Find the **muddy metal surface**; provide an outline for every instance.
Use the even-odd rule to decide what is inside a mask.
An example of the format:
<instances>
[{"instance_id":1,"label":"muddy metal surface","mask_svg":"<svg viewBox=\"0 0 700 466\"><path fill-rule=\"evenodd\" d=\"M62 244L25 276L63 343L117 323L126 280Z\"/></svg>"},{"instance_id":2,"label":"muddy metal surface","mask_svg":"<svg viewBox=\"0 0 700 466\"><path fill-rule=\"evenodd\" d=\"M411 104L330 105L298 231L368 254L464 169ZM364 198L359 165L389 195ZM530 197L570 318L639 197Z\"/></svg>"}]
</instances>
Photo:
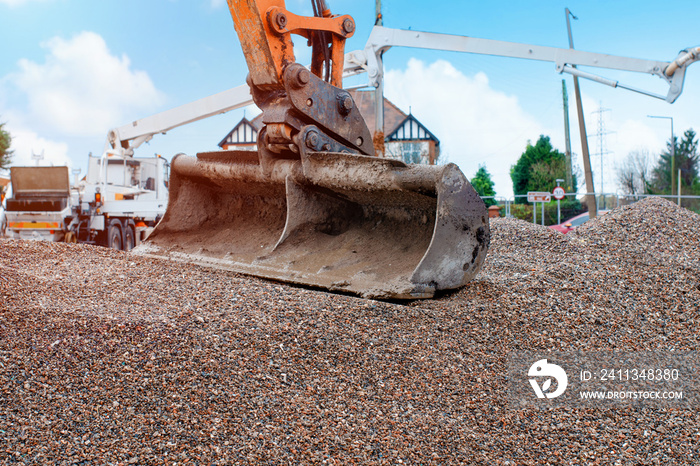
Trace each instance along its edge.
<instances>
[{"instance_id":1,"label":"muddy metal surface","mask_svg":"<svg viewBox=\"0 0 700 466\"><path fill-rule=\"evenodd\" d=\"M487 209L457 166L408 166L399 161L335 153L306 154L302 160L274 160L269 170L249 150L198 154L197 158L180 155L173 160L168 210L146 244L135 251L140 254L195 263L288 282L347 292L370 298L410 299L432 297L436 291L458 288L477 274L486 256L489 240Z\"/></svg>"}]
</instances>

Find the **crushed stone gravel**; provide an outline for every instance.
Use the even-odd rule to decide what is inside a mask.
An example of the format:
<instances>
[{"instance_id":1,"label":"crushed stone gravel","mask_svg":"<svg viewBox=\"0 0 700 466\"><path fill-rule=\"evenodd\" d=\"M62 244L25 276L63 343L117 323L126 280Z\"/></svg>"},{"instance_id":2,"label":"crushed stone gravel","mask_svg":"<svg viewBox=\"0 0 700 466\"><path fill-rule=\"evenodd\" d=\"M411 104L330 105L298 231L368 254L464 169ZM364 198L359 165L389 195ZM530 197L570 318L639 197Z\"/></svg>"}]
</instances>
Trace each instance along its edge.
<instances>
[{"instance_id":1,"label":"crushed stone gravel","mask_svg":"<svg viewBox=\"0 0 700 466\"><path fill-rule=\"evenodd\" d=\"M0 464L6 464L440 464L609 464L632 465L700 464L700 419L696 409L614 406L580 409L517 410L507 407L506 357L517 351L698 351L700 304L700 217L665 200L647 199L595 219L567 235L514 219L492 219L492 243L482 273L464 288L433 300L402 303L381 302L290 286L213 269L141 257L92 246L0 240Z\"/></svg>"}]
</instances>

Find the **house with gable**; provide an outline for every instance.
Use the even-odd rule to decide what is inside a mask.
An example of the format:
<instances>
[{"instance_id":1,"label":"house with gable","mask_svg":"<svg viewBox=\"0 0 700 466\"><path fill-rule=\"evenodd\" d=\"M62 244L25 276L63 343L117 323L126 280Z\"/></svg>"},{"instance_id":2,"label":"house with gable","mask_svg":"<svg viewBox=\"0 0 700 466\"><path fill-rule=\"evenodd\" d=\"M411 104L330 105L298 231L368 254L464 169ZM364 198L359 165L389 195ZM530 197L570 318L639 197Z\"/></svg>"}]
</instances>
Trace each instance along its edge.
<instances>
[{"instance_id":1,"label":"house with gable","mask_svg":"<svg viewBox=\"0 0 700 466\"><path fill-rule=\"evenodd\" d=\"M219 142L218 146L224 150L257 150L257 137L259 132L262 127L262 120L260 115L251 121L244 116L224 138Z\"/></svg>"},{"instance_id":2,"label":"house with gable","mask_svg":"<svg viewBox=\"0 0 700 466\"><path fill-rule=\"evenodd\" d=\"M436 164L438 160L440 151L440 142L411 112L407 114L384 97L384 123L385 157L401 160L407 163ZM256 150L258 133L262 127L262 116L258 115L250 121L245 117L237 123L234 127L221 141L218 145L223 150ZM375 122L375 93L371 91L349 90L370 131L374 134Z\"/></svg>"}]
</instances>

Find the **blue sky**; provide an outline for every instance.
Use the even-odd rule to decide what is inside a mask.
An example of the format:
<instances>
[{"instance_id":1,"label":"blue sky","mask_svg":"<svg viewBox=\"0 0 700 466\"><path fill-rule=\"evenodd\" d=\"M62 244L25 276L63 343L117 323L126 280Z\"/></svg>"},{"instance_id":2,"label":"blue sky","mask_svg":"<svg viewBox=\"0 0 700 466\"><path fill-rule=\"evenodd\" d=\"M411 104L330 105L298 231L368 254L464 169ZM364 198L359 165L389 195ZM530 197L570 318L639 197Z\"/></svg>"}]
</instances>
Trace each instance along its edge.
<instances>
[{"instance_id":1,"label":"blue sky","mask_svg":"<svg viewBox=\"0 0 700 466\"><path fill-rule=\"evenodd\" d=\"M108 129L244 83L247 68L224 0L99 0L0 0L0 43L4 44L0 62L0 117L15 138L16 164L33 163L30 154L44 152L45 163L66 164L85 170L87 153L101 153ZM552 63L465 54L394 48L385 54L386 96L419 119L441 140L443 155L471 177L482 163L492 173L499 196L513 195L508 171L528 143L546 133L560 151L564 149L561 80L566 79L571 103L572 143L578 166L582 166L571 77L557 74ZM697 2L617 1L505 1L497 2L441 1L430 2L383 0L384 26L568 48L564 9L567 5L579 19L572 22L576 49L664 61L673 60L682 48L700 45L696 22L700 8ZM683 94L674 105L625 91L585 81L581 82L597 191L600 187L601 159L598 154L598 115L593 112L602 106L606 133L602 167L605 191L617 191L614 170L631 150L648 150L654 158L670 135L669 121L647 118L647 114L673 117L677 135L689 127L700 130L700 63L689 67ZM140 147L139 155L190 153L212 149L244 114L242 109L173 130ZM347 42L346 51L363 48L374 21L374 0L327 0L334 14L352 14L358 26L354 37ZM667 86L656 77L589 69L602 75L665 94ZM299 14L311 14L309 0L288 0L287 8ZM299 62L309 61L301 40L296 40ZM349 78L345 85L362 84L366 77Z\"/></svg>"}]
</instances>

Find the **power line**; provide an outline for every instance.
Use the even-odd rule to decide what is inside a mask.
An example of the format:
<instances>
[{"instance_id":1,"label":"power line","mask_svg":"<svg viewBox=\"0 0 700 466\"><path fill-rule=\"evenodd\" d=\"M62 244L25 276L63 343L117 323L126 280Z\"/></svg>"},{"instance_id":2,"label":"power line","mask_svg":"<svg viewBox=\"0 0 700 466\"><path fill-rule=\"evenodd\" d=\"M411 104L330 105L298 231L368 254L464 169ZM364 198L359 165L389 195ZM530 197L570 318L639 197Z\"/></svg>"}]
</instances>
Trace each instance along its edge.
<instances>
[{"instance_id":1,"label":"power line","mask_svg":"<svg viewBox=\"0 0 700 466\"><path fill-rule=\"evenodd\" d=\"M603 107L601 101L598 109L591 113L598 115L597 127L598 131L594 134L588 137L595 137L596 139L598 151L597 152L600 158L600 191L602 196L603 208L605 203L604 188L604 162L605 156L612 154L613 152L607 150L606 136L615 132L606 131L605 117L604 119L605 112L611 112L611 109Z\"/></svg>"}]
</instances>

